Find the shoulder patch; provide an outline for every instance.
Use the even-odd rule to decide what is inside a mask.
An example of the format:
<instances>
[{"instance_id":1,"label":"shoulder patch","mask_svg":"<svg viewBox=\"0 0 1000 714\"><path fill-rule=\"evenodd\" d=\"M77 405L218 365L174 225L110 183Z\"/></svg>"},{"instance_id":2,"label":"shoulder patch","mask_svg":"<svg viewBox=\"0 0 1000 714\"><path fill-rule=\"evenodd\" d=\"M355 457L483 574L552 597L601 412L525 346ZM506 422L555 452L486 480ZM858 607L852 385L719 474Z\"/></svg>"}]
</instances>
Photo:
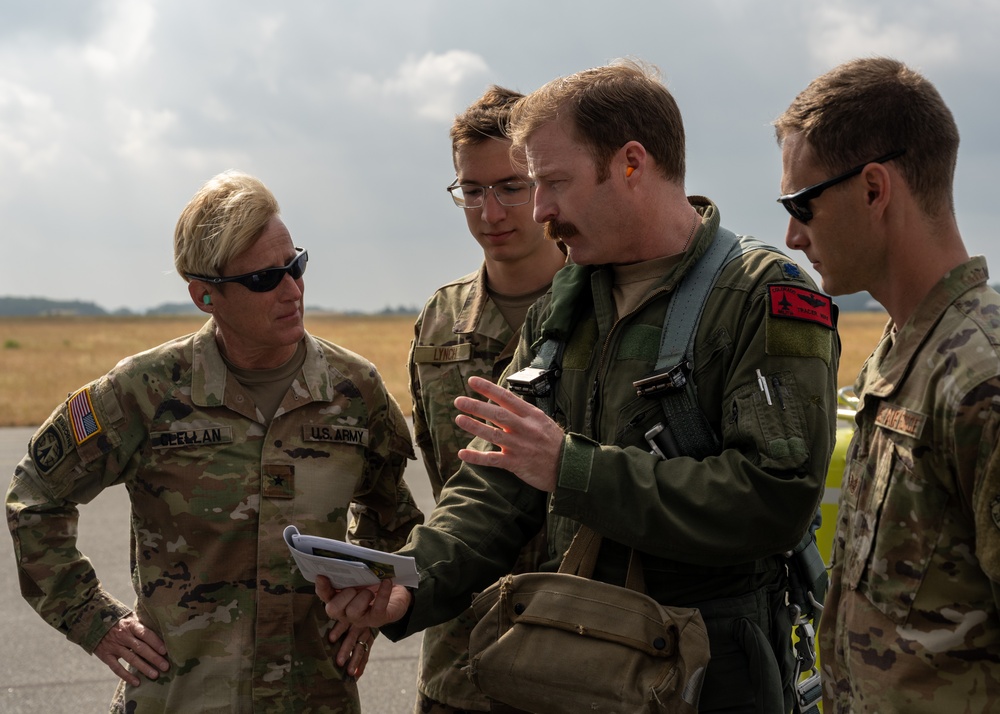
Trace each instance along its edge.
<instances>
[{"instance_id":1,"label":"shoulder patch","mask_svg":"<svg viewBox=\"0 0 1000 714\"><path fill-rule=\"evenodd\" d=\"M71 437L69 428L64 417L60 414L40 433L32 441L30 447L30 454L36 468L43 474L48 474L65 458L71 447L70 441Z\"/></svg>"},{"instance_id":2,"label":"shoulder patch","mask_svg":"<svg viewBox=\"0 0 1000 714\"><path fill-rule=\"evenodd\" d=\"M818 324L833 330L834 326L831 298L819 292L796 286L776 284L770 284L768 290L770 303L769 314L773 317L807 321Z\"/></svg>"},{"instance_id":3,"label":"shoulder patch","mask_svg":"<svg viewBox=\"0 0 1000 714\"><path fill-rule=\"evenodd\" d=\"M92 437L100 433L102 429L94 410L89 387L85 387L71 397L68 404L68 411L76 442L79 446Z\"/></svg>"}]
</instances>

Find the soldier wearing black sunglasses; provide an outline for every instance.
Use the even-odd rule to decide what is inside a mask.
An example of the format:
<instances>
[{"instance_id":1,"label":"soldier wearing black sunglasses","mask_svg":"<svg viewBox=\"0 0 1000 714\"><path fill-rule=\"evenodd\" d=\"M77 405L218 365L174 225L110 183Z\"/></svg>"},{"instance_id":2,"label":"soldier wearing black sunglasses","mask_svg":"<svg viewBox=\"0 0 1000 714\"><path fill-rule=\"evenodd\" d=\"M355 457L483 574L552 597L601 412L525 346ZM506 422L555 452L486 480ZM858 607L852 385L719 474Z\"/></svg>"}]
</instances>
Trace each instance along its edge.
<instances>
[{"instance_id":1,"label":"soldier wearing black sunglasses","mask_svg":"<svg viewBox=\"0 0 1000 714\"><path fill-rule=\"evenodd\" d=\"M883 336L855 383L861 404L841 491L829 591L819 630L826 713L1000 711L1000 373L1000 295L988 286L985 258L969 257L954 215L953 181L960 137L955 120L935 87L919 73L888 57L849 61L812 81L775 123L783 158L782 203L790 214L786 245L803 251L822 278L823 288L834 295L866 290L885 307L889 317ZM851 171L815 184L838 167L856 165Z\"/></svg>"},{"instance_id":2,"label":"soldier wearing black sunglasses","mask_svg":"<svg viewBox=\"0 0 1000 714\"><path fill-rule=\"evenodd\" d=\"M121 680L111 708L114 712L215 711L359 711L357 679L364 671L373 637L370 630L331 623L308 581L296 569L281 534L291 522L308 533L342 540L346 537L386 551L396 550L421 517L401 476L413 451L403 414L369 361L306 332L303 322L303 275L309 254L294 245L272 194L256 177L228 171L206 182L181 213L174 236L175 267L187 281L191 300L210 317L202 329L122 361L111 372L80 389L55 411L31 441L7 495L7 519L13 534L23 595L50 624L105 663ZM105 487L123 484L130 494L135 604L127 606L105 591L91 565L75 548L79 504L91 500Z\"/></svg>"}]
</instances>

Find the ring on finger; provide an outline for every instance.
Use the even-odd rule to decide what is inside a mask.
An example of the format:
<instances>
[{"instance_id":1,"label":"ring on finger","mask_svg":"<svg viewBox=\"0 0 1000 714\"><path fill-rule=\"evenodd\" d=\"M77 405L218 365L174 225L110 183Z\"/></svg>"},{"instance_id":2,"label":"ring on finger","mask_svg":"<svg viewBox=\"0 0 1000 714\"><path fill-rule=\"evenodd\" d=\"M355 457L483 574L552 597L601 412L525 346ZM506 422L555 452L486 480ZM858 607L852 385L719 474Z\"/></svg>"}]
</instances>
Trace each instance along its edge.
<instances>
[{"instance_id":1,"label":"ring on finger","mask_svg":"<svg viewBox=\"0 0 1000 714\"><path fill-rule=\"evenodd\" d=\"M363 641L359 641L359 643L364 649L367 654L369 651L369 647L368 643Z\"/></svg>"}]
</instances>

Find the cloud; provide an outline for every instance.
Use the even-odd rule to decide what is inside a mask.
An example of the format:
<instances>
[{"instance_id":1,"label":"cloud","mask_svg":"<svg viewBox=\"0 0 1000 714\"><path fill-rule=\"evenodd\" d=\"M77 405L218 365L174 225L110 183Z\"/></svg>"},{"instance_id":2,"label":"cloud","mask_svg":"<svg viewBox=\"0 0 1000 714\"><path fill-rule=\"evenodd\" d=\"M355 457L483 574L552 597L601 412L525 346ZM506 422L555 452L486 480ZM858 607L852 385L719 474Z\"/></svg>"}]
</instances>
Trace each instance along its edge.
<instances>
[{"instance_id":1,"label":"cloud","mask_svg":"<svg viewBox=\"0 0 1000 714\"><path fill-rule=\"evenodd\" d=\"M100 74L110 75L126 71L136 71L150 55L150 36L155 24L156 15L152 5L145 3L118 2L107 5L109 12L99 33L83 48L82 57L87 64Z\"/></svg>"},{"instance_id":2,"label":"cloud","mask_svg":"<svg viewBox=\"0 0 1000 714\"><path fill-rule=\"evenodd\" d=\"M462 88L470 80L487 76L492 72L486 61L478 54L461 50L451 50L440 54L429 52L418 58L411 56L404 60L393 76L381 80L367 73L356 73L349 77L348 86L349 92L357 99L364 101L377 100L386 107L394 107L393 111L397 111L400 98L410 104L418 117L437 122L450 122L458 111L463 108Z\"/></svg>"},{"instance_id":3,"label":"cloud","mask_svg":"<svg viewBox=\"0 0 1000 714\"><path fill-rule=\"evenodd\" d=\"M907 5L887 8L865 4L841 3L819 5L808 23L812 28L808 45L811 55L819 66L830 67L851 58L876 54L898 58L919 57L924 65L952 64L959 58L961 46L958 34L930 21L927 14Z\"/></svg>"}]
</instances>

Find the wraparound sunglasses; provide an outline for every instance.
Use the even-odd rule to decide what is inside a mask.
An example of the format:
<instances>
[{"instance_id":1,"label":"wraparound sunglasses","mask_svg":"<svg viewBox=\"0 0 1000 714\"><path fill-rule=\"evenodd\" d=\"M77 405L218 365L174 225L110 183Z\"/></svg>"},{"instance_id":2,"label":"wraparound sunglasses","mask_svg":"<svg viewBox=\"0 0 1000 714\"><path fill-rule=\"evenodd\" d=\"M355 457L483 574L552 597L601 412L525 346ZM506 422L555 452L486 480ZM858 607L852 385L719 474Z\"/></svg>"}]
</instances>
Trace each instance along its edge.
<instances>
[{"instance_id":1,"label":"wraparound sunglasses","mask_svg":"<svg viewBox=\"0 0 1000 714\"><path fill-rule=\"evenodd\" d=\"M308 259L308 252L301 248L296 248L296 255L286 266L278 268L271 268L235 276L221 277L206 276L184 273L187 278L210 283L216 285L231 282L237 282L253 292L267 292L275 289L281 282L286 273L294 280L298 280L304 273Z\"/></svg>"}]
</instances>

